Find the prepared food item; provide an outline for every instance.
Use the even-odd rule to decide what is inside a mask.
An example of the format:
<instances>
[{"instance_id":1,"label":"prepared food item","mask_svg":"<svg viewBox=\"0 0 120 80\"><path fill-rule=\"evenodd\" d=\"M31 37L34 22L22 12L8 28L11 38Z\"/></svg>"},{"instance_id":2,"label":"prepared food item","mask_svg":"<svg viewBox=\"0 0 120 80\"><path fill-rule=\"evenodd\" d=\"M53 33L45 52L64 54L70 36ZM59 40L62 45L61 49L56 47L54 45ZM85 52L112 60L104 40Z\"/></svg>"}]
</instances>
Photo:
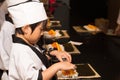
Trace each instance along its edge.
<instances>
[{"instance_id":1,"label":"prepared food item","mask_svg":"<svg viewBox=\"0 0 120 80\"><path fill-rule=\"evenodd\" d=\"M51 49L49 48L55 49L59 51L64 51L64 49L63 45L62 45L57 42L53 42L52 44L48 44L47 46L47 50Z\"/></svg>"},{"instance_id":2,"label":"prepared food item","mask_svg":"<svg viewBox=\"0 0 120 80\"><path fill-rule=\"evenodd\" d=\"M52 36L55 36L56 34L56 32L52 29L48 31L48 34Z\"/></svg>"},{"instance_id":3,"label":"prepared food item","mask_svg":"<svg viewBox=\"0 0 120 80\"><path fill-rule=\"evenodd\" d=\"M62 72L62 77L67 78L77 78L78 77L78 73L75 69L72 69L68 70L64 70L60 71Z\"/></svg>"},{"instance_id":4,"label":"prepared food item","mask_svg":"<svg viewBox=\"0 0 120 80\"><path fill-rule=\"evenodd\" d=\"M62 50L58 42L53 42L52 45L52 47L57 49L58 51L62 51Z\"/></svg>"},{"instance_id":5,"label":"prepared food item","mask_svg":"<svg viewBox=\"0 0 120 80\"><path fill-rule=\"evenodd\" d=\"M48 46L48 50L51 48L55 48L56 50L61 51L73 52L75 50L73 45L70 43L60 44L57 42L53 42L52 44L48 44L47 48Z\"/></svg>"},{"instance_id":6,"label":"prepared food item","mask_svg":"<svg viewBox=\"0 0 120 80\"><path fill-rule=\"evenodd\" d=\"M55 30L51 29L48 31L44 31L44 36L47 38L54 38L62 36L59 32L59 30Z\"/></svg>"},{"instance_id":7,"label":"prepared food item","mask_svg":"<svg viewBox=\"0 0 120 80\"><path fill-rule=\"evenodd\" d=\"M89 24L88 27L89 28L95 30L97 30L97 27L93 25Z\"/></svg>"},{"instance_id":8,"label":"prepared food item","mask_svg":"<svg viewBox=\"0 0 120 80\"><path fill-rule=\"evenodd\" d=\"M86 25L83 27L89 31L99 31L99 30L96 26L89 24L87 25Z\"/></svg>"}]
</instances>

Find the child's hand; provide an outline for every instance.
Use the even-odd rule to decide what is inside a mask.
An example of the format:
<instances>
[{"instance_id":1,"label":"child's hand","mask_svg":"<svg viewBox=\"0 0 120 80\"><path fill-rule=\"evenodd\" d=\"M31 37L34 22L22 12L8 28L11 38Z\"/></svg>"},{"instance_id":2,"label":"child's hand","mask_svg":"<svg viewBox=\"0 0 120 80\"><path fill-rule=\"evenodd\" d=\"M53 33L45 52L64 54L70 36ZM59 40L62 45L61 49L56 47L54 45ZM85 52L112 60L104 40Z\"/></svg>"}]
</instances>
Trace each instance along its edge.
<instances>
[{"instance_id":1,"label":"child's hand","mask_svg":"<svg viewBox=\"0 0 120 80\"><path fill-rule=\"evenodd\" d=\"M66 61L71 62L72 60L71 55L68 53L64 51L60 51L54 50L56 51L51 51L53 52L49 53L57 57L59 61L63 62L63 58L67 59L66 60Z\"/></svg>"},{"instance_id":2,"label":"child's hand","mask_svg":"<svg viewBox=\"0 0 120 80\"><path fill-rule=\"evenodd\" d=\"M66 62L61 62L57 63L58 65L56 66L58 66L60 70L65 70L76 69L76 66L73 64L69 62L65 61Z\"/></svg>"}]
</instances>

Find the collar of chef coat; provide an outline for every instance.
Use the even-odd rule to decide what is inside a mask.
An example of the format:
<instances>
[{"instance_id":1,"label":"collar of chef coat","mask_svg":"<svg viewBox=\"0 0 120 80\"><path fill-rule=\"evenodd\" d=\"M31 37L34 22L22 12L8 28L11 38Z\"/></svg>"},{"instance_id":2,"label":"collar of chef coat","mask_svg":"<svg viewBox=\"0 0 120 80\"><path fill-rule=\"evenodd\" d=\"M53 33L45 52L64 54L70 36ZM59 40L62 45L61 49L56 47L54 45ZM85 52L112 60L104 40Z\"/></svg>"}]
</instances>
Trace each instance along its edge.
<instances>
[{"instance_id":1,"label":"collar of chef coat","mask_svg":"<svg viewBox=\"0 0 120 80\"><path fill-rule=\"evenodd\" d=\"M14 43L18 43L26 45L30 47L36 54L42 62L48 69L49 65L49 62L46 55L41 53L40 52L40 51L35 48L36 47L31 46L25 42L25 41L20 38L19 38L14 35L13 36L13 41Z\"/></svg>"}]
</instances>

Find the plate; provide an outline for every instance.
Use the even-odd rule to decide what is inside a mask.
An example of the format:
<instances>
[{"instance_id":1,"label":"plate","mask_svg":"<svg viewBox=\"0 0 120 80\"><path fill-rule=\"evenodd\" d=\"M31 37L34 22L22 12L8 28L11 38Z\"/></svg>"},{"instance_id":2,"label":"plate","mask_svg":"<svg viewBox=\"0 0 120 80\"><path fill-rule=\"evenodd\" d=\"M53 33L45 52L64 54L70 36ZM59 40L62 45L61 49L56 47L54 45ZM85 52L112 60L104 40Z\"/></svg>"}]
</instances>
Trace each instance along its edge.
<instances>
[{"instance_id":1,"label":"plate","mask_svg":"<svg viewBox=\"0 0 120 80\"><path fill-rule=\"evenodd\" d=\"M55 33L57 33L53 36L48 34L48 31L44 31L44 34L45 38L49 39L56 38L56 39L63 38L70 38L70 37L67 32L67 30L55 30Z\"/></svg>"},{"instance_id":2,"label":"plate","mask_svg":"<svg viewBox=\"0 0 120 80\"><path fill-rule=\"evenodd\" d=\"M90 25L87 25L83 26L86 30L91 31L97 31L95 32L100 31L99 28L95 27L97 26Z\"/></svg>"},{"instance_id":3,"label":"plate","mask_svg":"<svg viewBox=\"0 0 120 80\"><path fill-rule=\"evenodd\" d=\"M70 43L65 43L67 44L59 44L62 51L65 51L71 54L80 54L80 52L76 47L76 46ZM51 44L47 44L49 45L46 45L47 50L50 50L48 49L53 48Z\"/></svg>"},{"instance_id":4,"label":"plate","mask_svg":"<svg viewBox=\"0 0 120 80\"><path fill-rule=\"evenodd\" d=\"M73 26L73 28L78 34L79 32L81 36L83 34L86 35L84 34L89 35L92 33L92 34L97 33L101 31L99 28L95 27L94 29L92 28L90 28L86 25L82 27L80 26Z\"/></svg>"}]
</instances>

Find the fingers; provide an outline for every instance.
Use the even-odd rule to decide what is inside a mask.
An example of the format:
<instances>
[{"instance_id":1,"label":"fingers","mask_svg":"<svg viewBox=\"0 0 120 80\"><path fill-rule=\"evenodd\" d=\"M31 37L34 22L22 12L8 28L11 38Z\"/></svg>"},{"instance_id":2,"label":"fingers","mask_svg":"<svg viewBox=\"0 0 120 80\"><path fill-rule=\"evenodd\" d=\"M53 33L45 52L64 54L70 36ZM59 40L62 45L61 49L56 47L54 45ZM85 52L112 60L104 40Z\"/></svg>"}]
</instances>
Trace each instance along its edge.
<instances>
[{"instance_id":1,"label":"fingers","mask_svg":"<svg viewBox=\"0 0 120 80\"><path fill-rule=\"evenodd\" d=\"M64 51L61 51L57 53L56 56L59 60L63 62L64 61L66 61L71 62L72 60L72 58L70 54Z\"/></svg>"},{"instance_id":2,"label":"fingers","mask_svg":"<svg viewBox=\"0 0 120 80\"><path fill-rule=\"evenodd\" d=\"M67 70L71 69L75 70L77 68L76 65L69 62L68 62L64 65L70 66L66 68L68 69Z\"/></svg>"},{"instance_id":3,"label":"fingers","mask_svg":"<svg viewBox=\"0 0 120 80\"><path fill-rule=\"evenodd\" d=\"M76 69L77 67L75 64L73 69Z\"/></svg>"},{"instance_id":4,"label":"fingers","mask_svg":"<svg viewBox=\"0 0 120 80\"><path fill-rule=\"evenodd\" d=\"M72 58L70 54L68 55L69 61L70 63L72 60Z\"/></svg>"},{"instance_id":5,"label":"fingers","mask_svg":"<svg viewBox=\"0 0 120 80\"><path fill-rule=\"evenodd\" d=\"M72 60L71 55L68 53L66 53L66 60L69 62L73 61Z\"/></svg>"}]
</instances>

